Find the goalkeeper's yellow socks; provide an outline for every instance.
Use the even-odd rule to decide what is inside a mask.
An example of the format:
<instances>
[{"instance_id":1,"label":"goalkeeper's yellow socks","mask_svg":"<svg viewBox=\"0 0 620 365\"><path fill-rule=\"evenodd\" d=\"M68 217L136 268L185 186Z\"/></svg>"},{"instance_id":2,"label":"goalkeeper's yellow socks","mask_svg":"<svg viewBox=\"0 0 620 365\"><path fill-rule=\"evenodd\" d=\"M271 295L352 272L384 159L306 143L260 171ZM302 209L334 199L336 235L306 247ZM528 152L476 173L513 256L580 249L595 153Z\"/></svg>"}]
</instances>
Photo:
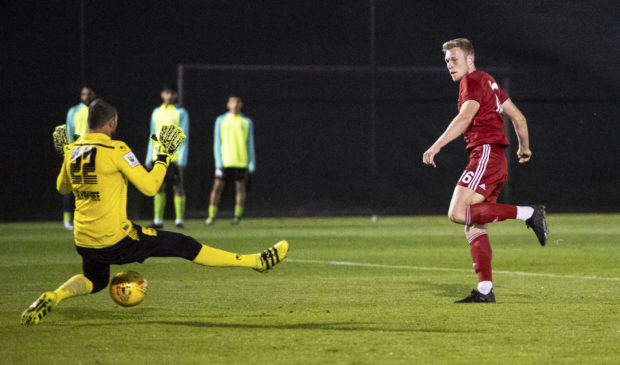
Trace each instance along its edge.
<instances>
[{"instance_id":1,"label":"goalkeeper's yellow socks","mask_svg":"<svg viewBox=\"0 0 620 365\"><path fill-rule=\"evenodd\" d=\"M259 266L259 258L257 254L240 255L233 253L210 247L206 245L202 245L202 248L196 257L193 261L196 263L208 266L238 266L255 268Z\"/></svg>"},{"instance_id":2,"label":"goalkeeper's yellow socks","mask_svg":"<svg viewBox=\"0 0 620 365\"><path fill-rule=\"evenodd\" d=\"M241 218L243 215L244 211L244 207L241 205L235 205L234 213L234 217L237 218Z\"/></svg>"},{"instance_id":3,"label":"goalkeeper's yellow socks","mask_svg":"<svg viewBox=\"0 0 620 365\"><path fill-rule=\"evenodd\" d=\"M185 209L186 203L186 196L176 196L175 194L174 198L175 214L177 223L178 222L183 222L184 218Z\"/></svg>"},{"instance_id":4,"label":"goalkeeper's yellow socks","mask_svg":"<svg viewBox=\"0 0 620 365\"><path fill-rule=\"evenodd\" d=\"M164 214L166 202L166 194L164 193L159 193L154 196L153 202L154 206L154 222L159 224L163 223Z\"/></svg>"},{"instance_id":5,"label":"goalkeeper's yellow socks","mask_svg":"<svg viewBox=\"0 0 620 365\"><path fill-rule=\"evenodd\" d=\"M88 294L92 291L93 285L91 281L82 274L79 274L72 277L53 292L57 295L56 304L65 299L76 296Z\"/></svg>"}]
</instances>

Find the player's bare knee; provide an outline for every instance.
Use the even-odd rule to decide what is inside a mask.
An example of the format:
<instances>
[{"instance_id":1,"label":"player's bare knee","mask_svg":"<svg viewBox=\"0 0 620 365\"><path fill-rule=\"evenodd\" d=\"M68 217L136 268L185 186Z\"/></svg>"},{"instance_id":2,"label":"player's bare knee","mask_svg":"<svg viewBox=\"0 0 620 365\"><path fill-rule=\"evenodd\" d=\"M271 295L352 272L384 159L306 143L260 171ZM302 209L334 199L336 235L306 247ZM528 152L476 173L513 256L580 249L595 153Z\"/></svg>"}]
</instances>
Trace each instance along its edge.
<instances>
[{"instance_id":1,"label":"player's bare knee","mask_svg":"<svg viewBox=\"0 0 620 365\"><path fill-rule=\"evenodd\" d=\"M465 214L459 214L461 213L456 210L452 210L452 209L448 212L448 216L451 221L458 224L464 224L465 222Z\"/></svg>"},{"instance_id":2,"label":"player's bare knee","mask_svg":"<svg viewBox=\"0 0 620 365\"><path fill-rule=\"evenodd\" d=\"M221 193L223 190L225 186L225 184L223 180L219 179L215 179L212 190L212 192L217 193Z\"/></svg>"}]
</instances>

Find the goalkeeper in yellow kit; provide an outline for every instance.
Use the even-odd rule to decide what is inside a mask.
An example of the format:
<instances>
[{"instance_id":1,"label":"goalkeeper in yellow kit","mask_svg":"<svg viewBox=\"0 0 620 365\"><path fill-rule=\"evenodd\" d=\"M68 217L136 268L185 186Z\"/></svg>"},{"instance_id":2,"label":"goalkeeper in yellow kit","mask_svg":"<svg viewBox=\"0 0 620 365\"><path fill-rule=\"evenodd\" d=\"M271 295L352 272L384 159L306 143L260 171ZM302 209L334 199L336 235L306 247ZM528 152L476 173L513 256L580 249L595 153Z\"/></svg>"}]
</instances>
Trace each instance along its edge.
<instances>
[{"instance_id":1,"label":"goalkeeper in yellow kit","mask_svg":"<svg viewBox=\"0 0 620 365\"><path fill-rule=\"evenodd\" d=\"M284 259L288 250L288 242L282 241L261 253L244 255L239 255L207 246L186 235L141 227L126 218L126 203L128 180L145 195L152 196L157 193L165 175L171 156L186 137L178 126L170 125L163 127L153 138L159 149L153 169L149 172L142 166L131 150L124 142L112 139L119 123L116 108L99 98L90 104L88 118L89 132L69 145L64 126L58 126L54 132L54 143L64 159L57 181L57 190L62 194L73 192L76 199L74 239L77 251L82 256L83 273L72 277L54 291L45 292L28 308L24 311L21 318L22 324L29 325L36 324L64 299L75 296L96 293L108 285L111 264L119 265L135 262L141 262L150 257L180 257L206 266L234 266L249 267L264 273Z\"/></svg>"}]
</instances>

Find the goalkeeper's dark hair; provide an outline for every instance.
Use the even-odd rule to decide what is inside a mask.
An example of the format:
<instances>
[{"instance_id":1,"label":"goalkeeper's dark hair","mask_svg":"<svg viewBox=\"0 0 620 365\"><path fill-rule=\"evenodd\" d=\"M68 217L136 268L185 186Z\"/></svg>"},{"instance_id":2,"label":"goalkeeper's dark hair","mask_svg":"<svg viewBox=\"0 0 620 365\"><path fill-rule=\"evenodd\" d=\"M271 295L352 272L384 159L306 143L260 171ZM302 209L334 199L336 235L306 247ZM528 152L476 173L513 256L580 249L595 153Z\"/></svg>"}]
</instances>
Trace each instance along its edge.
<instances>
[{"instance_id":1,"label":"goalkeeper's dark hair","mask_svg":"<svg viewBox=\"0 0 620 365\"><path fill-rule=\"evenodd\" d=\"M117 110L115 107L104 100L99 98L91 102L89 106L88 121L88 125L90 129L94 129L98 128L102 126L110 119L117 115Z\"/></svg>"}]
</instances>

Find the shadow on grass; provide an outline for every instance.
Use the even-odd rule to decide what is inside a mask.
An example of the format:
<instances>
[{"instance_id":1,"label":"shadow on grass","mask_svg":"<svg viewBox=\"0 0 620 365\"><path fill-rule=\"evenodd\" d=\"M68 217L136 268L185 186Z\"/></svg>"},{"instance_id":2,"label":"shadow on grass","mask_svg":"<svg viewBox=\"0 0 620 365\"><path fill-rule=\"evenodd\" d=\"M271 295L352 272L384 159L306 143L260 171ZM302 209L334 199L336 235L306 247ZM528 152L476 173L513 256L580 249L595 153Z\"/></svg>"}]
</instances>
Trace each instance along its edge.
<instances>
[{"instance_id":1,"label":"shadow on grass","mask_svg":"<svg viewBox=\"0 0 620 365\"><path fill-rule=\"evenodd\" d=\"M477 287L475 275L471 285L457 284L441 284L425 281L419 281L414 283L419 289L419 290L432 292L434 296L441 297L446 297L453 298L455 301L463 298L469 294L471 290ZM506 290L503 293L500 289L500 294L504 298L514 298L522 300L521 302L510 301L513 303L528 303L530 299L536 298L535 295L524 293L518 293ZM494 291L497 296L497 291L494 287ZM415 289L412 289L411 292L415 292Z\"/></svg>"},{"instance_id":2,"label":"shadow on grass","mask_svg":"<svg viewBox=\"0 0 620 365\"><path fill-rule=\"evenodd\" d=\"M255 329L300 330L341 331L364 332L362 331L375 332L417 333L471 333L471 330L459 330L427 328L417 328L413 325L409 328L400 328L378 327L376 323L347 322L309 323L273 324L257 324L235 323L201 322L195 321L138 321L131 323L138 325L154 325L181 326L201 328L240 329ZM97 326L97 324L89 324L89 326Z\"/></svg>"},{"instance_id":3,"label":"shadow on grass","mask_svg":"<svg viewBox=\"0 0 620 365\"><path fill-rule=\"evenodd\" d=\"M199 328L224 329L253 329L260 330L264 329L291 330L326 331L377 332L410 333L472 333L471 329L463 330L440 328L417 327L414 325L400 324L399 327L390 327L383 323L365 322L328 322L264 324L229 322L222 322L191 320L145 320L138 318L129 319L127 315L117 311L101 310L89 310L88 314L79 312L67 313L54 313L59 316L64 317L64 321L54 323L55 326L76 327L96 327L117 326L121 323L126 326L160 325L165 326L179 326Z\"/></svg>"},{"instance_id":4,"label":"shadow on grass","mask_svg":"<svg viewBox=\"0 0 620 365\"><path fill-rule=\"evenodd\" d=\"M471 285L459 284L445 284L437 283L429 281L420 281L412 283L417 287L422 289L411 289L410 291L414 292L417 290L432 292L434 296L441 297L445 297L454 298L454 300L461 299L469 294L472 289L476 287L475 278L474 276Z\"/></svg>"}]
</instances>

